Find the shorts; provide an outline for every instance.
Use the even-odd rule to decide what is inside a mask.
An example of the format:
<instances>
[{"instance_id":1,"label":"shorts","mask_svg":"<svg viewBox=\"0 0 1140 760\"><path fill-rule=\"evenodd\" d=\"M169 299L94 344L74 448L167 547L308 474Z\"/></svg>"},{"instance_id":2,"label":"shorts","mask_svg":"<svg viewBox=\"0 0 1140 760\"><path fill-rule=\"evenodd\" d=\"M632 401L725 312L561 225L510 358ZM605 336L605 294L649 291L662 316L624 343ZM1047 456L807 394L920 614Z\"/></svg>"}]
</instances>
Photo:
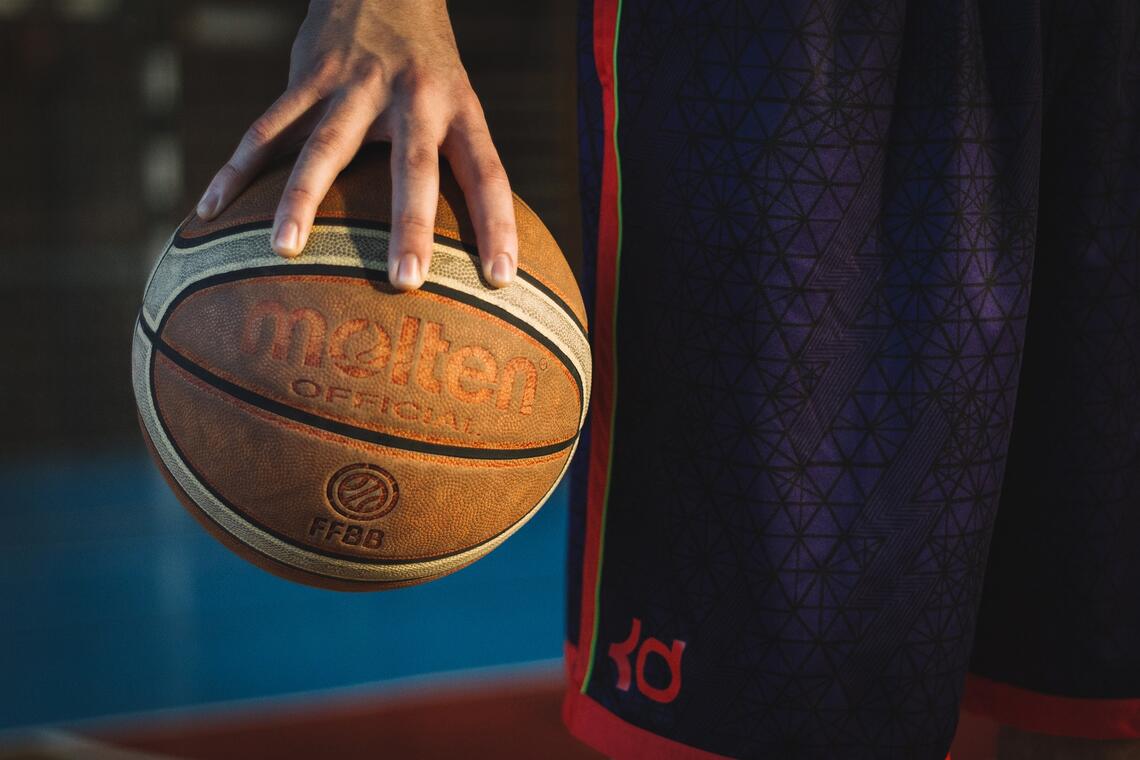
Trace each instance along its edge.
<instances>
[{"instance_id":1,"label":"shorts","mask_svg":"<svg viewBox=\"0 0 1140 760\"><path fill-rule=\"evenodd\" d=\"M1023 729L1100 738L1140 737L1140 205L1140 10L1129 0L919 2L586 0L580 18L581 187L586 235L584 276L595 356L591 420L572 471L565 721L576 736L613 757L908 758L940 760L948 754L961 704Z\"/></svg>"}]
</instances>

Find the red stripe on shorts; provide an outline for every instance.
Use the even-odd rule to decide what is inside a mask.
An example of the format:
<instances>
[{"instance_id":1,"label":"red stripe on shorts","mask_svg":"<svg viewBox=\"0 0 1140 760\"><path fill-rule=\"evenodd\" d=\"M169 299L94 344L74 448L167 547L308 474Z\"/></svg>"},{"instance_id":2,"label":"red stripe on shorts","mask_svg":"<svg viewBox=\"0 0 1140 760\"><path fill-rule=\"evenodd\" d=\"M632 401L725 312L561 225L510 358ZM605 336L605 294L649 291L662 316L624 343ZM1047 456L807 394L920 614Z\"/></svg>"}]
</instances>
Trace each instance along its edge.
<instances>
[{"instance_id":1,"label":"red stripe on shorts","mask_svg":"<svg viewBox=\"0 0 1140 760\"><path fill-rule=\"evenodd\" d=\"M585 677L593 647L597 583L600 569L603 512L609 472L611 434L615 397L614 321L619 240L618 177L617 156L614 131L616 112L613 54L617 22L618 0L596 0L594 10L594 60L602 90L605 136L599 215L593 345L593 381L585 542L582 566L582 589L578 656L570 669L573 686L580 688Z\"/></svg>"}]
</instances>

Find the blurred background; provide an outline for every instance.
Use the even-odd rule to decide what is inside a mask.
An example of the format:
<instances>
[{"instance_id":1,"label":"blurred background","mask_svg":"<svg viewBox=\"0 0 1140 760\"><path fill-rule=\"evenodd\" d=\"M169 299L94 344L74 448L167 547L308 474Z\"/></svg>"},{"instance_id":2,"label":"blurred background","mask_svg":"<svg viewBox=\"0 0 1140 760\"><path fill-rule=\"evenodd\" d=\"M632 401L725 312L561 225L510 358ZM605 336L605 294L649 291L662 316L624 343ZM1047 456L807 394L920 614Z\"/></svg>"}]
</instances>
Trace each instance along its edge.
<instances>
[{"instance_id":1,"label":"blurred background","mask_svg":"<svg viewBox=\"0 0 1140 760\"><path fill-rule=\"evenodd\" d=\"M179 0L0 0L0 149L3 153L3 201L0 205L0 311L0 336L8 358L0 384L0 411L7 432L0 439L0 454L9 455L42 448L75 450L136 444L133 402L127 381L131 328L145 275L175 226L189 211L250 123L285 89L290 45L307 7L300 0L194 2ZM516 190L539 213L573 262L579 255L576 159L575 0L483 0L477 3L455 3L451 13L461 52Z\"/></svg>"},{"instance_id":2,"label":"blurred background","mask_svg":"<svg viewBox=\"0 0 1140 760\"><path fill-rule=\"evenodd\" d=\"M0 535L0 757L379 757L510 756L594 757L566 736L559 722L566 494L559 492L533 522L499 550L467 570L431 584L384 594L349 595L310 589L279 580L233 557L189 519L150 463L138 435L129 380L130 333L145 277L161 247L251 122L285 87L290 45L307 5L297 0L0 0L0 347L0 517L11 527ZM579 254L574 64L576 7L573 0L486 1L454 4L452 15L461 51L516 190L540 214L575 265Z\"/></svg>"},{"instance_id":3,"label":"blurred background","mask_svg":"<svg viewBox=\"0 0 1140 760\"><path fill-rule=\"evenodd\" d=\"M130 333L145 276L158 252L247 127L285 87L290 44L307 6L298 0L0 0L0 503L0 749L0 758L32 758L599 757L570 739L559 723L566 499L560 490L534 520L491 556L441 581L384 594L349 595L310 589L279 580L237 559L206 535L181 508L148 459L138 434L129 380ZM580 255L576 167L575 0L483 0L450 6L459 46L514 186L549 226L574 266ZM990 757L994 727L966 721L954 749L958 760Z\"/></svg>"}]
</instances>

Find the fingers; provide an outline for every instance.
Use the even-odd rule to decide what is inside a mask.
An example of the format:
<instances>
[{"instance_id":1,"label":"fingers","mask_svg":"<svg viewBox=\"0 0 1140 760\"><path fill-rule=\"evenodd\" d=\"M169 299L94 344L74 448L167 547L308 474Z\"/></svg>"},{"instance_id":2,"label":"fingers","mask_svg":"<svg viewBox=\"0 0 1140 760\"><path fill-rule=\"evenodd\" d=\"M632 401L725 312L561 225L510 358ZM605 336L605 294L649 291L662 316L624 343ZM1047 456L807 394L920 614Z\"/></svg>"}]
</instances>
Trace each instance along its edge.
<instances>
[{"instance_id":1,"label":"fingers","mask_svg":"<svg viewBox=\"0 0 1140 760\"><path fill-rule=\"evenodd\" d=\"M513 198L508 179L481 114L454 124L442 148L463 191L476 232L477 242L484 277L493 287L502 287L510 283L516 274L518 258L518 243Z\"/></svg>"},{"instance_id":2,"label":"fingers","mask_svg":"<svg viewBox=\"0 0 1140 760\"><path fill-rule=\"evenodd\" d=\"M389 280L397 289L410 290L422 286L430 265L439 192L439 153L445 153L464 193L475 229L483 276L490 285L500 288L513 280L517 271L518 243L511 187L473 93L438 97L442 89L415 83L400 97L393 97L398 90L381 87L384 71L373 66L359 72L359 80L336 100L326 100L317 86L292 87L250 127L227 164L217 173L198 205L198 215L207 220L216 216L248 185L288 138L304 135L320 113L324 112L298 157L277 209L271 234L272 248L285 258L299 255L307 243L320 202L366 139L391 139L392 225L388 255ZM401 108L387 108L396 101Z\"/></svg>"},{"instance_id":3,"label":"fingers","mask_svg":"<svg viewBox=\"0 0 1140 760\"><path fill-rule=\"evenodd\" d=\"M277 209L272 232L272 247L280 255L293 258L302 251L308 239L318 207L341 170L347 165L363 142L365 134L373 120L374 106L361 102L362 96L349 95L331 105L329 110L310 136L297 159Z\"/></svg>"},{"instance_id":4,"label":"fingers","mask_svg":"<svg viewBox=\"0 0 1140 760\"><path fill-rule=\"evenodd\" d=\"M389 241L388 262L389 279L392 285L402 290L417 289L423 282L430 264L439 191L439 143L435 131L422 121L412 120L393 136L391 165L392 181L392 233Z\"/></svg>"},{"instance_id":5,"label":"fingers","mask_svg":"<svg viewBox=\"0 0 1140 760\"><path fill-rule=\"evenodd\" d=\"M317 101L319 94L311 87L296 87L287 91L260 117L246 131L228 162L222 167L212 180L197 206L197 213L204 221L216 217L251 182L258 172L272 157L276 146L282 137Z\"/></svg>"}]
</instances>

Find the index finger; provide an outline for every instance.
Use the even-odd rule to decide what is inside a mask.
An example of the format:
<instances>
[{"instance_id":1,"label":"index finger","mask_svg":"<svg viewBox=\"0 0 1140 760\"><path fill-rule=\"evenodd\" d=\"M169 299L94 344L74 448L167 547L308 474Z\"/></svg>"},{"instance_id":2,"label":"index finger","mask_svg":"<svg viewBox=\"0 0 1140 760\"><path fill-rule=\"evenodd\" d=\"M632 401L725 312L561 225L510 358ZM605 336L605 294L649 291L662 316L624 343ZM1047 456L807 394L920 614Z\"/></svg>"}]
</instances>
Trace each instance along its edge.
<instances>
[{"instance_id":1,"label":"index finger","mask_svg":"<svg viewBox=\"0 0 1140 760\"><path fill-rule=\"evenodd\" d=\"M311 87L297 87L286 91L248 128L228 161L214 176L198 204L196 211L203 220L213 219L247 186L271 157L282 137L294 127L311 110L317 99L317 95Z\"/></svg>"},{"instance_id":2,"label":"index finger","mask_svg":"<svg viewBox=\"0 0 1140 760\"><path fill-rule=\"evenodd\" d=\"M362 143L372 119L371 112L362 107L358 97L347 96L333 105L309 138L297 159L278 206L273 227L272 246L281 256L292 257L300 254L308 239L319 206L339 173L350 161Z\"/></svg>"}]
</instances>

